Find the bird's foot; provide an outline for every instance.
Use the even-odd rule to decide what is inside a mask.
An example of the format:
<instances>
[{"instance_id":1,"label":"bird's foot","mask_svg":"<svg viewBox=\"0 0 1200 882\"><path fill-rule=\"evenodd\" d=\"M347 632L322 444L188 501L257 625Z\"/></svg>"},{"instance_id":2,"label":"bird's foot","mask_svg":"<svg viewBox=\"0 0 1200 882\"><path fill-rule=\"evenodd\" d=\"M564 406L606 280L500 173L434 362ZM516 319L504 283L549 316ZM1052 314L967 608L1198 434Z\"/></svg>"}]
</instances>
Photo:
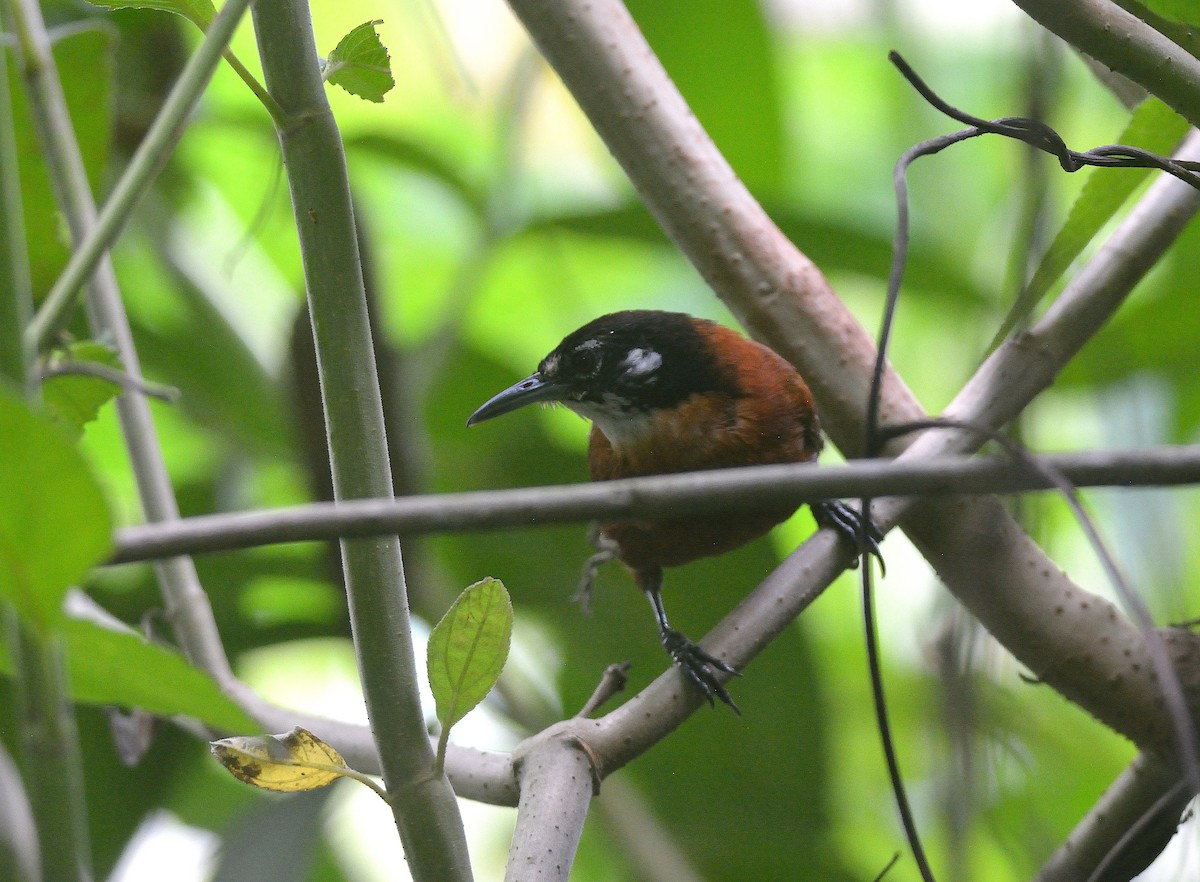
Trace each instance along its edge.
<instances>
[{"instance_id":1,"label":"bird's foot","mask_svg":"<svg viewBox=\"0 0 1200 882\"><path fill-rule=\"evenodd\" d=\"M884 536L875 523L858 510L839 500L826 500L814 503L810 506L817 524L821 527L829 527L854 543L860 555L868 554L878 559L882 573L887 571L879 545Z\"/></svg>"},{"instance_id":2,"label":"bird's foot","mask_svg":"<svg viewBox=\"0 0 1200 882\"><path fill-rule=\"evenodd\" d=\"M596 551L584 564L577 590L571 598L571 602L578 603L585 616L590 616L594 584L600 567L618 556L618 547L615 542L603 534L598 524L592 523L589 528L588 539Z\"/></svg>"},{"instance_id":3,"label":"bird's foot","mask_svg":"<svg viewBox=\"0 0 1200 882\"><path fill-rule=\"evenodd\" d=\"M740 716L740 710L718 678L716 671L738 676L739 672L723 660L711 655L680 632L673 629L668 629L662 632L661 638L663 646L686 677L698 687L710 705L714 706L714 697L718 698Z\"/></svg>"}]
</instances>

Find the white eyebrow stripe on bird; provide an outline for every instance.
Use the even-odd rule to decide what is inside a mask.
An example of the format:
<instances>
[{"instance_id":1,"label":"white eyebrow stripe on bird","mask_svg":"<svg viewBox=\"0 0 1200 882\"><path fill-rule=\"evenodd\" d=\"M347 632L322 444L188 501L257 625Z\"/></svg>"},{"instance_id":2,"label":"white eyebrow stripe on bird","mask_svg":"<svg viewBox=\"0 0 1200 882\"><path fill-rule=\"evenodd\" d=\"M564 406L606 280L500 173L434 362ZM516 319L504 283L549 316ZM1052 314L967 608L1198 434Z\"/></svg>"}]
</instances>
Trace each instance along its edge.
<instances>
[{"instance_id":1,"label":"white eyebrow stripe on bird","mask_svg":"<svg viewBox=\"0 0 1200 882\"><path fill-rule=\"evenodd\" d=\"M641 376L656 371L662 363L662 356L654 350L636 348L629 351L621 364L625 369L625 373L631 376Z\"/></svg>"}]
</instances>

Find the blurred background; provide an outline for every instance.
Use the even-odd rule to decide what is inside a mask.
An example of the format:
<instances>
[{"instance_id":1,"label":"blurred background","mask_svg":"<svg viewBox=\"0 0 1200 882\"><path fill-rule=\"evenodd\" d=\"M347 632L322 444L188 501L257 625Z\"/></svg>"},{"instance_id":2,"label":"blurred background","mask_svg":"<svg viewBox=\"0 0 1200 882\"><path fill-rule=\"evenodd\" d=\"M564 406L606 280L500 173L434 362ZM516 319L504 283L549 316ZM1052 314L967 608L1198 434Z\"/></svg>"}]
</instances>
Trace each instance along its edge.
<instances>
[{"instance_id":1,"label":"blurred background","mask_svg":"<svg viewBox=\"0 0 1200 882\"><path fill-rule=\"evenodd\" d=\"M523 376L569 331L603 312L636 307L678 310L729 322L729 315L648 217L626 180L500 0L345 0L313 6L318 49L327 53L350 28L377 17L398 85L377 105L328 89L346 143L383 379L397 493L431 493L585 481L586 424L566 411L527 411L466 431L464 420L481 401ZM930 0L632 0L630 8L711 135L784 231L815 260L869 331L878 329L894 224L892 164L913 143L959 127L925 105L885 59L894 47L949 101L979 116L1040 115L1078 149L1118 141L1130 114L1078 58L1001 0L967 4ZM291 505L329 495L297 242L270 118L225 67L115 257L148 377L179 387L181 402L155 410L184 514ZM706 711L606 783L584 833L573 880L869 880L904 848L871 714L856 582L845 576L732 687L744 716ZM932 859L948 880L1028 879L1132 756L1132 747L1048 689L1036 686L954 603L899 534L884 544L889 569L878 599L886 676L901 760ZM362 882L403 877L391 816L371 793L349 781L301 798L272 799L235 782L211 762L205 745L165 725L139 767L120 766L101 711L81 708L98 876L117 882L270 879ZM914 166L912 251L891 356L928 411L939 412L981 361L1029 266L1063 220L1083 181L1014 142L979 138ZM590 619L568 602L589 551L583 525L407 541L403 548L414 612L434 622L461 588L487 575L502 578L514 599L517 641L499 692L454 733L455 740L498 750L582 705L607 664L630 658L635 691L666 667L649 608L618 566L603 571ZM1196 322L1192 300L1200 243L1193 227L1112 323L1020 421L1020 435L1036 450L1073 450L1195 440L1200 387L1191 381ZM335 552L322 544L304 544L197 559L238 673L274 700L344 719L363 720ZM80 5L47 5L47 15L62 27L58 53L96 183L111 181L137 143L198 35L180 19L146 10L108 14ZM1101 529L1161 623L1196 616L1189 573L1197 571L1185 530L1197 503L1190 491L1089 493ZM699 638L814 528L806 510L763 540L730 555L668 572L664 595L678 627ZM1108 594L1101 572L1062 503L1045 496L1013 503L1032 533L1083 586ZM136 496L111 407L83 441L124 521L139 520ZM87 588L107 608L135 625L161 603L149 567L104 570ZM464 803L478 879L500 878L512 811ZM39 291L63 264L53 211L27 198ZM1190 825L1148 879L1185 879L1200 852L1195 826ZM253 33L244 26L233 49L257 71ZM887 878L917 878L907 857Z\"/></svg>"}]
</instances>

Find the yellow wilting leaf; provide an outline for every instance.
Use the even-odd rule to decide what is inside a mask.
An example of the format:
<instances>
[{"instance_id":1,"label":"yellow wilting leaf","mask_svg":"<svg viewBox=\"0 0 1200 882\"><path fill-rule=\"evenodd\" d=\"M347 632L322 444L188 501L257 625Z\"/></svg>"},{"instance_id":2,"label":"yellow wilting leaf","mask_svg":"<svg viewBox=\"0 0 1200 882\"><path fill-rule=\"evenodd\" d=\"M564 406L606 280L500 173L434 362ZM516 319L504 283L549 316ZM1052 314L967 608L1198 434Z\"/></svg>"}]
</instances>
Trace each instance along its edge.
<instances>
[{"instance_id":1,"label":"yellow wilting leaf","mask_svg":"<svg viewBox=\"0 0 1200 882\"><path fill-rule=\"evenodd\" d=\"M210 749L218 761L236 778L259 788L282 792L294 792L312 790L328 785L339 777L349 777L364 783L387 801L386 793L370 778L349 767L335 749L304 728L298 727L283 735L237 736L210 742Z\"/></svg>"}]
</instances>

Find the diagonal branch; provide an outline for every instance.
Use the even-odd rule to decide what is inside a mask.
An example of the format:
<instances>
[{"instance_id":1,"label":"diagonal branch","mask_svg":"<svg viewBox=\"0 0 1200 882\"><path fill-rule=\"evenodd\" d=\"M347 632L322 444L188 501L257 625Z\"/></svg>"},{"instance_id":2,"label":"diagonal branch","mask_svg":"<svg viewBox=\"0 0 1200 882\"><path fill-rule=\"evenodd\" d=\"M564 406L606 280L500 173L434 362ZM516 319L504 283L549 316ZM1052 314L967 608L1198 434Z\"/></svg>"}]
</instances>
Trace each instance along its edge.
<instances>
[{"instance_id":1,"label":"diagonal branch","mask_svg":"<svg viewBox=\"0 0 1200 882\"><path fill-rule=\"evenodd\" d=\"M509 0L519 16L666 231L748 329L795 364L814 390L828 431L844 452L860 451L874 346L811 262L783 236L743 186L696 121L621 4L615 0ZM1112 726L1150 749L1169 748L1170 740L1157 705L1146 648L1139 632L1110 605L1070 582L994 500L982 497L924 504L905 517L904 525L946 584L1016 655L1051 684ZM981 420L954 411L954 417L997 427L1015 415L1049 382L1086 336L1074 345L1056 345L1048 351L1030 345L1037 338L1021 337L1005 349L1005 380L977 402ZM1157 225L1157 239L1116 243L1095 264L1109 280L1099 322L1105 319L1178 231L1178 207L1170 222ZM882 385L880 412L882 424L912 422L924 417L921 406L890 369ZM1079 647L1084 637L1111 636L1110 651L1089 654ZM1164 200L1158 195L1144 199L1143 216L1156 216ZM1045 380L1040 386L1018 383L1028 370ZM1069 339L1071 324L1049 326ZM1189 194L1168 200L1190 205L1194 195ZM887 525L899 508L881 514ZM913 456L930 452L924 445Z\"/></svg>"},{"instance_id":2,"label":"diagonal branch","mask_svg":"<svg viewBox=\"0 0 1200 882\"><path fill-rule=\"evenodd\" d=\"M1200 126L1200 60L1158 30L1109 0L1012 0L1015 4L1046 28L1096 60L1145 87L1196 126Z\"/></svg>"}]
</instances>

